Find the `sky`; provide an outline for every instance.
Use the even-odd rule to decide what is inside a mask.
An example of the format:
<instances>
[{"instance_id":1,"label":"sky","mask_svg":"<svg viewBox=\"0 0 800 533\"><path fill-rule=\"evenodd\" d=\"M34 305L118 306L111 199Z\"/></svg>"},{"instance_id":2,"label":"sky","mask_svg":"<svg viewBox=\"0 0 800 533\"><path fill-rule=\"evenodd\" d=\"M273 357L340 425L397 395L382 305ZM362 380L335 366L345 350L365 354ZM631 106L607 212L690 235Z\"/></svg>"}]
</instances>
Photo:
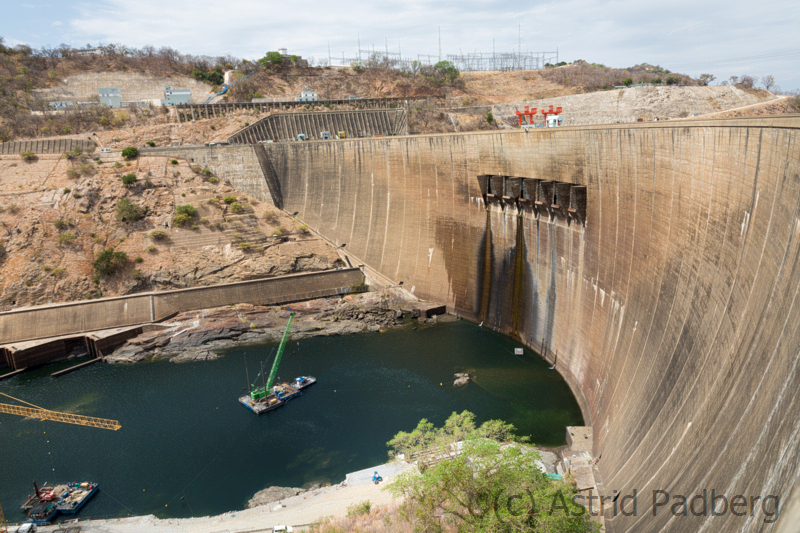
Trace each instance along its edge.
<instances>
[{"instance_id":1,"label":"sky","mask_svg":"<svg viewBox=\"0 0 800 533\"><path fill-rule=\"evenodd\" d=\"M714 84L733 75L772 76L783 91L800 89L800 13L795 0L766 0L755 3L738 0L719 1L573 0L546 1L492 0L417 0L276 2L272 0L194 0L190 2L155 2L151 0L77 0L73 2L26 0L4 0L0 33L9 45L54 46L64 43L77 47L120 42L129 46L169 46L187 54L217 56L229 54L250 59L260 58L268 51L284 47L292 54L327 60L329 45L332 56L356 56L359 37L363 50L374 45L376 50L402 51L403 56L438 55L440 30L442 55L478 52L502 52L523 51L558 51L560 61L582 59L615 67L626 67L645 62L694 76L708 72L718 77Z\"/></svg>"}]
</instances>

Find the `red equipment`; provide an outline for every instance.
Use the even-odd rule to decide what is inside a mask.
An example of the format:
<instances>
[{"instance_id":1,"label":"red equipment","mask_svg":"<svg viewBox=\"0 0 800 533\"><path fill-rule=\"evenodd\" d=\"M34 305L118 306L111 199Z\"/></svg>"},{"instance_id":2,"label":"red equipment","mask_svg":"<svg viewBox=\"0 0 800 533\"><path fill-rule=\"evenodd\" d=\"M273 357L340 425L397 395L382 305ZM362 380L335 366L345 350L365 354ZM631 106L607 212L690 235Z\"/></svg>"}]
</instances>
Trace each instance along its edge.
<instances>
[{"instance_id":1,"label":"red equipment","mask_svg":"<svg viewBox=\"0 0 800 533\"><path fill-rule=\"evenodd\" d=\"M519 123L520 128L523 124L523 116L529 117L528 118L527 124L532 125L534 124L534 117L537 112L537 108L530 109L529 106L525 106L523 113L517 110L516 113L518 115ZM544 113L544 110L541 111Z\"/></svg>"},{"instance_id":2,"label":"red equipment","mask_svg":"<svg viewBox=\"0 0 800 533\"><path fill-rule=\"evenodd\" d=\"M553 105L549 105L549 109L547 110L543 109L541 110L541 114L543 114L545 118L545 124L547 120L547 115L553 114L554 115L561 114L562 112L562 107L557 107L554 111L553 109Z\"/></svg>"}]
</instances>

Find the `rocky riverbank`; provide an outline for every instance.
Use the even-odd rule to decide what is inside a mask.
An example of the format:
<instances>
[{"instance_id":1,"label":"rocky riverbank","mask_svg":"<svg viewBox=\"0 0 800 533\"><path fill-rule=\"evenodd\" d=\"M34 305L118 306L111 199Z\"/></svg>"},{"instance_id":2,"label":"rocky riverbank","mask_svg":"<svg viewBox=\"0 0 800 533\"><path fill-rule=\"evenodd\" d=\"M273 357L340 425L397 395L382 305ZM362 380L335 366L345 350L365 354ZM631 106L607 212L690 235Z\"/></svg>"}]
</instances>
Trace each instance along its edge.
<instances>
[{"instance_id":1,"label":"rocky riverbank","mask_svg":"<svg viewBox=\"0 0 800 533\"><path fill-rule=\"evenodd\" d=\"M245 304L181 313L171 320L126 342L105 358L108 363L132 363L155 359L167 359L177 363L220 358L218 352L238 344L251 344L279 340L291 313L296 314L292 328L292 339L296 340L316 336L342 335L365 332L375 332L402 325L411 303L389 297L385 294L373 292L339 298L324 298L283 306L261 306ZM422 319L425 323L433 319Z\"/></svg>"}]
</instances>

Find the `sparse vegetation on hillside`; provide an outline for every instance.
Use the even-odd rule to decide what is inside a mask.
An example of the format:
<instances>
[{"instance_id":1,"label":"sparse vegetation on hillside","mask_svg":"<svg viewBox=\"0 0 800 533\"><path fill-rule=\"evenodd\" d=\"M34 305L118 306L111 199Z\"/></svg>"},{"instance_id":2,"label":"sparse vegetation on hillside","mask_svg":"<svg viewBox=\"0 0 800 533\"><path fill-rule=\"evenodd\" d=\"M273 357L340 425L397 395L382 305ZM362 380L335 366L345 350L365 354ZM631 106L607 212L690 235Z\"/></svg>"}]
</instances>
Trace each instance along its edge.
<instances>
[{"instance_id":1,"label":"sparse vegetation on hillside","mask_svg":"<svg viewBox=\"0 0 800 533\"><path fill-rule=\"evenodd\" d=\"M127 262L128 258L126 252L118 252L111 249L107 249L100 253L93 263L93 267L96 273L100 275L110 275L118 268L122 266Z\"/></svg>"}]
</instances>

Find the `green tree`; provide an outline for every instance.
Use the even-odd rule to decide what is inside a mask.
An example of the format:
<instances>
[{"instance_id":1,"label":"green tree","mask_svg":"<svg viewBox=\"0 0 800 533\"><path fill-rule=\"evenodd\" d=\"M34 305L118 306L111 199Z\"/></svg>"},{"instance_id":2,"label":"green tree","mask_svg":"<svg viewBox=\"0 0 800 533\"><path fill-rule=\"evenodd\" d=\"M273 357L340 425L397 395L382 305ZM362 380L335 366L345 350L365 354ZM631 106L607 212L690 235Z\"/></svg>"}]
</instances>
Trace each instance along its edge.
<instances>
[{"instance_id":1,"label":"green tree","mask_svg":"<svg viewBox=\"0 0 800 533\"><path fill-rule=\"evenodd\" d=\"M451 83L456 80L459 76L459 72L453 63L449 61L440 61L434 65L434 70L437 75L442 78L445 83Z\"/></svg>"},{"instance_id":2,"label":"green tree","mask_svg":"<svg viewBox=\"0 0 800 533\"><path fill-rule=\"evenodd\" d=\"M259 59L259 63L266 66L281 66L283 63L283 56L279 52L275 51L268 51L263 58Z\"/></svg>"},{"instance_id":3,"label":"green tree","mask_svg":"<svg viewBox=\"0 0 800 533\"><path fill-rule=\"evenodd\" d=\"M132 186L138 182L137 176L133 173L129 173L121 176L121 180L124 187L128 188Z\"/></svg>"},{"instance_id":4,"label":"green tree","mask_svg":"<svg viewBox=\"0 0 800 533\"><path fill-rule=\"evenodd\" d=\"M100 253L93 263L93 267L96 272L101 275L108 275L114 272L119 267L123 266L128 260L126 252L116 252L112 249L107 249Z\"/></svg>"},{"instance_id":5,"label":"green tree","mask_svg":"<svg viewBox=\"0 0 800 533\"><path fill-rule=\"evenodd\" d=\"M674 76L670 76L666 78L666 83L667 85L671 85L675 84L676 80Z\"/></svg>"},{"instance_id":6,"label":"green tree","mask_svg":"<svg viewBox=\"0 0 800 533\"><path fill-rule=\"evenodd\" d=\"M195 220L198 216L198 212L196 208L189 204L176 206L176 214L173 218L173 225L179 227L183 227L187 225L193 225Z\"/></svg>"},{"instance_id":7,"label":"green tree","mask_svg":"<svg viewBox=\"0 0 800 533\"><path fill-rule=\"evenodd\" d=\"M424 418L411 433L399 432L388 444L396 454L402 453L407 461L416 459L420 472L406 471L386 487L395 497L403 497L405 515L415 520L418 530L442 531L442 520L452 519L460 532L506 531L511 532L543 531L588 532L594 529L585 510L573 501L575 489L566 483L549 479L536 465L539 455L533 448L523 444L527 439L514 436L514 426L494 419L476 427L474 414L466 412L452 414L441 428L437 428Z\"/></svg>"},{"instance_id":8,"label":"green tree","mask_svg":"<svg viewBox=\"0 0 800 533\"><path fill-rule=\"evenodd\" d=\"M633 79L630 77L626 77L622 82L623 85L627 87L630 87L633 83Z\"/></svg>"},{"instance_id":9,"label":"green tree","mask_svg":"<svg viewBox=\"0 0 800 533\"><path fill-rule=\"evenodd\" d=\"M121 221L132 222L140 219L144 217L147 210L139 205L132 202L128 198L123 198L118 202L116 210L116 220Z\"/></svg>"},{"instance_id":10,"label":"green tree","mask_svg":"<svg viewBox=\"0 0 800 533\"><path fill-rule=\"evenodd\" d=\"M138 156L139 152L137 148L132 146L129 146L122 150L121 154L123 158L127 159L128 160L136 158Z\"/></svg>"}]
</instances>

